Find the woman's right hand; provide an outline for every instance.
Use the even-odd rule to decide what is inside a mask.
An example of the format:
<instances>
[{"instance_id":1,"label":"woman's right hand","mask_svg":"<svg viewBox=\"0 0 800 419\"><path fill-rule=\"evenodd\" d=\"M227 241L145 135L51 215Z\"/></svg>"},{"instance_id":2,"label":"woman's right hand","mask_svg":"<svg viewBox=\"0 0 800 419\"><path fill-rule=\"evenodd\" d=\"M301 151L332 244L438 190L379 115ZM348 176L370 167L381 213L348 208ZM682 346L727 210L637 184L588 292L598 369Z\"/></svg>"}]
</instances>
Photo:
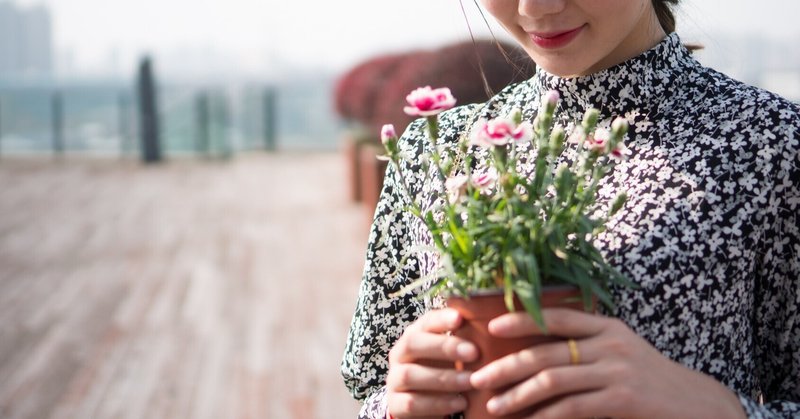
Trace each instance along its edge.
<instances>
[{"instance_id":1,"label":"woman's right hand","mask_svg":"<svg viewBox=\"0 0 800 419\"><path fill-rule=\"evenodd\" d=\"M459 393L472 389L470 382L471 371L456 371L453 366L455 361L472 362L478 357L477 347L463 339L445 333L455 330L461 325L462 319L458 312L452 309L430 310L407 328L389 353L389 370L387 378L387 399L388 413L394 418L423 418L428 417L440 419L444 416L462 411L467 407L467 401Z\"/></svg>"}]
</instances>

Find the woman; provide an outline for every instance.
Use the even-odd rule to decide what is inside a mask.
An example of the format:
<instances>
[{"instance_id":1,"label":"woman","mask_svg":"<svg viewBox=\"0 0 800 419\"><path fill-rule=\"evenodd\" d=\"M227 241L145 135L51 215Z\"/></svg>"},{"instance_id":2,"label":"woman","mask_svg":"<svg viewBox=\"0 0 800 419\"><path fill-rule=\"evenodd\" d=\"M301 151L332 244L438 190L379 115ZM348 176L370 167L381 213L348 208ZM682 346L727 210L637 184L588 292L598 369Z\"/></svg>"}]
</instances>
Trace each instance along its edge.
<instances>
[{"instance_id":1,"label":"woman","mask_svg":"<svg viewBox=\"0 0 800 419\"><path fill-rule=\"evenodd\" d=\"M478 355L473 344L444 333L459 327L459 314L409 296L394 299L387 297L410 281L432 271L435 260L415 251L425 240L424 227L401 210L405 202L393 170L389 169L371 235L361 292L341 369L354 396L365 401L361 417L440 417L461 411L467 403L459 393L474 388L499 388L519 382L489 402L489 411L500 415L548 400L536 417L672 417L723 418L800 416L800 117L798 107L776 95L744 85L697 63L675 33L671 6L678 0L482 0L483 5L527 51L539 69L532 79L505 89L486 104L457 108L441 116L441 137L454 145L473 119L502 116L518 106L527 118L537 113L540 95L552 89L560 92L559 123L568 127L590 107L600 108L603 121L622 115L632 124L626 142L632 154L607 177L599 199L610 199L619 188L628 190L629 200L597 243L607 260L640 286L636 289L613 289L616 312L595 315L564 310L545 310L545 321L550 333L576 341L576 346L557 343L526 349L471 373L432 367L436 361L470 361ZM539 333L526 313L511 313L492 321L490 331L497 336L519 336ZM421 201L434 202L431 179L414 164L405 167L412 186L410 193ZM401 141L407 153L425 153L424 125L419 121L409 128Z\"/></svg>"}]
</instances>

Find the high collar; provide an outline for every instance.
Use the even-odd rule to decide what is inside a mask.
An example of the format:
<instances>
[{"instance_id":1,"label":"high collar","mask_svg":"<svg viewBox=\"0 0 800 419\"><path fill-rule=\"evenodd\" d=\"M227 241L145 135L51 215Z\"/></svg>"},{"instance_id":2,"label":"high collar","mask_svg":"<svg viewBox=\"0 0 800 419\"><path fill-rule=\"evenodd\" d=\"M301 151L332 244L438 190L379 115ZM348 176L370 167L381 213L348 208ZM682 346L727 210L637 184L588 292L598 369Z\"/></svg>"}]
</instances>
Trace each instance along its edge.
<instances>
[{"instance_id":1,"label":"high collar","mask_svg":"<svg viewBox=\"0 0 800 419\"><path fill-rule=\"evenodd\" d=\"M533 92L537 97L550 90L558 91L561 97L559 107L565 118L578 119L586 109L593 107L600 110L602 117L607 118L633 113L648 114L657 111L663 97L670 90L681 84L692 68L699 65L684 46L676 33L671 33L651 49L637 56L617 65L590 75L577 77L561 77L551 74L540 68L530 81Z\"/></svg>"}]
</instances>

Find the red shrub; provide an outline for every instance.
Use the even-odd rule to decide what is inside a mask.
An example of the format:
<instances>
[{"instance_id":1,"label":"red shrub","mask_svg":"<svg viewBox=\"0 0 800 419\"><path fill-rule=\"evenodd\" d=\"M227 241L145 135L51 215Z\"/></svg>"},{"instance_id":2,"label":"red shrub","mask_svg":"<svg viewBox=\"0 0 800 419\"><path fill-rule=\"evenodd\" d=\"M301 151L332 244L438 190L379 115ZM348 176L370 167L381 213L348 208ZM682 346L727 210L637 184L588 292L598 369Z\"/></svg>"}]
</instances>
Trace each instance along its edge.
<instances>
[{"instance_id":1,"label":"red shrub","mask_svg":"<svg viewBox=\"0 0 800 419\"><path fill-rule=\"evenodd\" d=\"M342 117L349 120L360 121L370 120L374 109L374 102L385 80L393 74L396 68L404 59L407 54L393 54L380 56L370 59L358 65L343 75L336 83L334 95L336 112Z\"/></svg>"},{"instance_id":2,"label":"red shrub","mask_svg":"<svg viewBox=\"0 0 800 419\"><path fill-rule=\"evenodd\" d=\"M344 118L358 121L375 133L376 141L381 125L392 122L400 133L414 119L402 113L406 95L418 87L429 85L433 87L449 87L460 104L482 102L510 83L531 77L533 73L533 63L525 53L513 46L501 44L508 55L508 59L493 41L479 41L475 43L468 41L431 51L418 51L405 54L378 57L357 66L339 80L335 96L337 113ZM486 91L476 55L480 56L490 92Z\"/></svg>"}]
</instances>

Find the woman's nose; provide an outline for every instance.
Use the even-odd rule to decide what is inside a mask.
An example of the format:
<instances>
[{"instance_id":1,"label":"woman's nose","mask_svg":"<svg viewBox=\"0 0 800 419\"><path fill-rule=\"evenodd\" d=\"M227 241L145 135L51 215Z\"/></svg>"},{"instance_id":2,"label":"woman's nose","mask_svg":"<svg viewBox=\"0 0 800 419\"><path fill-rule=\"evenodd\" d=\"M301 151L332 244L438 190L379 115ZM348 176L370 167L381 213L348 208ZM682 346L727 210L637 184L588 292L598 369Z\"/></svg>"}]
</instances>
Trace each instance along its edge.
<instances>
[{"instance_id":1,"label":"woman's nose","mask_svg":"<svg viewBox=\"0 0 800 419\"><path fill-rule=\"evenodd\" d=\"M519 0L518 7L518 13L523 16L538 18L546 15L559 13L564 9L568 0Z\"/></svg>"}]
</instances>

